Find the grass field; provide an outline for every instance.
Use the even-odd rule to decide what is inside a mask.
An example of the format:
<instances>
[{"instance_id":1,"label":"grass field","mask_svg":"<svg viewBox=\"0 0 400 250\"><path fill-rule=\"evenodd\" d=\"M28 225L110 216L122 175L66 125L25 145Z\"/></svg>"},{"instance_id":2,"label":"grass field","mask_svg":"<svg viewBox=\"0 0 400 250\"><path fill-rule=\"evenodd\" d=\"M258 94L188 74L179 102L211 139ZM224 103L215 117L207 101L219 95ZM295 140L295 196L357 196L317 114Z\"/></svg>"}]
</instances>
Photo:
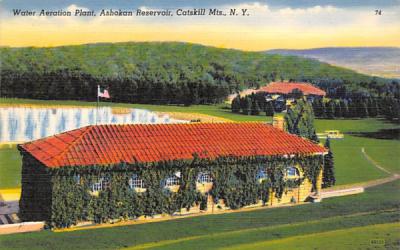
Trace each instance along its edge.
<instances>
[{"instance_id":1,"label":"grass field","mask_svg":"<svg viewBox=\"0 0 400 250\"><path fill-rule=\"evenodd\" d=\"M9 235L0 236L0 249L112 249L128 247L134 249L212 249L237 247L260 243L265 245L269 241L281 240L287 238L289 242L294 237L304 236L306 240L299 240L307 247L309 241L311 245L325 237L314 239L315 234L330 232L333 238L338 230L345 230L356 227L368 227L373 225L399 222L398 208L400 204L398 197L400 188L400 180L369 189L364 194L327 199L321 203L309 204L291 207L266 209L244 212L215 215L209 215L155 223L58 233L47 231L32 233ZM369 235L382 237L391 244L393 238L399 238L388 225L388 234L382 235L378 234L383 229L370 227L366 236L359 241L365 240L364 245L370 242ZM330 247L338 249L346 249L346 245L342 245L344 241L332 241Z\"/></svg>"},{"instance_id":2,"label":"grass field","mask_svg":"<svg viewBox=\"0 0 400 250\"><path fill-rule=\"evenodd\" d=\"M323 132L325 130L335 129L339 130L344 133L359 132L374 132L383 129L397 128L400 127L398 124L395 124L382 119L368 118L366 119L339 119L335 120L321 119L317 119L315 123L316 130L319 132Z\"/></svg>"},{"instance_id":3,"label":"grass field","mask_svg":"<svg viewBox=\"0 0 400 250\"><path fill-rule=\"evenodd\" d=\"M19 187L21 183L21 157L18 151L15 146L11 147L12 148L6 147L0 148L0 188L12 188Z\"/></svg>"},{"instance_id":4,"label":"grass field","mask_svg":"<svg viewBox=\"0 0 400 250\"><path fill-rule=\"evenodd\" d=\"M259 242L252 244L245 244L226 249L237 250L250 250L267 249L271 250L286 249L295 249L299 250L316 249L339 249L336 247L340 246L340 249L367 249L371 248L378 249L398 249L399 246L398 241L400 237L400 223L389 223L387 224L383 224L352 228L350 229L338 230L302 236L297 236L276 240Z\"/></svg>"},{"instance_id":5,"label":"grass field","mask_svg":"<svg viewBox=\"0 0 400 250\"><path fill-rule=\"evenodd\" d=\"M379 139L356 136L350 133L374 132L385 129L397 128L400 126L383 120L373 119L361 119L357 120L316 120L316 128L319 133L331 129L337 129L346 134L344 140L331 140L331 146L334 153L337 184L346 184L366 181L387 176L388 174L378 169L370 162L365 158L361 151L362 148L365 148L366 153L384 168L394 173L400 173L400 155L397 153L400 152L400 140Z\"/></svg>"},{"instance_id":6,"label":"grass field","mask_svg":"<svg viewBox=\"0 0 400 250\"><path fill-rule=\"evenodd\" d=\"M337 185L362 182L367 181L388 176L388 174L378 169L370 162L365 158L361 151L362 146L366 148L368 153L369 146L375 146L379 150L375 154L376 159L382 159L384 151L387 147L383 146L387 144L385 141L381 142L378 140L370 140L363 138L354 137L345 135L345 139L343 140L331 141L331 147L334 154L336 183ZM390 159L394 161L399 158L396 156Z\"/></svg>"}]
</instances>

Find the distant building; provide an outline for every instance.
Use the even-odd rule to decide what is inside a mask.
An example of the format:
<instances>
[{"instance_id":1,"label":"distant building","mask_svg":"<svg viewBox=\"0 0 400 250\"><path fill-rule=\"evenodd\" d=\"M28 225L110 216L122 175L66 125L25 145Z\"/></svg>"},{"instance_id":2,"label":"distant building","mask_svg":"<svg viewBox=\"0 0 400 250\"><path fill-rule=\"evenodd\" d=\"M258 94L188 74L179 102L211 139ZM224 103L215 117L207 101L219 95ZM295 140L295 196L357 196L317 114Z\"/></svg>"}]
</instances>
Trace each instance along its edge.
<instances>
[{"instance_id":1,"label":"distant building","mask_svg":"<svg viewBox=\"0 0 400 250\"><path fill-rule=\"evenodd\" d=\"M267 102L273 100L275 109L279 111L284 110L300 95L306 96L308 100L312 101L316 98L321 98L325 96L326 92L308 83L296 82L273 82L265 86L264 86L257 90L257 94L264 94Z\"/></svg>"},{"instance_id":2,"label":"distant building","mask_svg":"<svg viewBox=\"0 0 400 250\"><path fill-rule=\"evenodd\" d=\"M294 82L273 82L261 88L256 92L264 92L270 94L276 94L288 96L292 95L294 90L299 90L306 96L318 96L322 97L326 95L326 92L308 83Z\"/></svg>"},{"instance_id":3,"label":"distant building","mask_svg":"<svg viewBox=\"0 0 400 250\"><path fill-rule=\"evenodd\" d=\"M225 209L229 207L223 197L213 197L214 185L221 185L216 181L224 180L225 176L218 176L216 169L223 167L236 169L240 166L247 167L245 172L234 172L230 178L236 178L237 183L246 183L251 184L271 181L268 173L273 170L282 173L284 180L299 181L299 185L282 190L283 196L278 199L272 190L266 189L270 196L264 203L268 205L282 204L292 202L302 202L321 188L321 170L315 180L309 180L304 171L305 163L315 158L320 170L323 164L321 160L326 152L324 147L303 138L287 133L268 124L254 123L221 123L215 124L200 123L194 124L128 125L102 125L85 127L27 143L17 146L23 156L22 177L22 193L20 203L20 216L23 221L44 220L50 224L54 221L62 221L61 226L74 224L78 221L91 221L99 210L98 206L109 206L105 213L120 213L131 218L142 215L151 216L159 210L149 213L147 208L135 216L129 213L137 205L146 207L154 195L171 195L191 186L206 199L202 207L194 202L187 209L175 208L174 213L195 213L201 210L211 212L217 209ZM144 201L128 202L119 196L113 197L122 192L131 192ZM208 164L201 166L194 162L195 159L207 160ZM102 197L101 193L111 189L115 190ZM108 202L102 203L97 199L112 199ZM245 178L243 174L252 172L255 174ZM258 197L253 204L262 205ZM190 173L196 176L185 180ZM218 159L229 159L220 164ZM109 215L118 218L123 215Z\"/></svg>"}]
</instances>

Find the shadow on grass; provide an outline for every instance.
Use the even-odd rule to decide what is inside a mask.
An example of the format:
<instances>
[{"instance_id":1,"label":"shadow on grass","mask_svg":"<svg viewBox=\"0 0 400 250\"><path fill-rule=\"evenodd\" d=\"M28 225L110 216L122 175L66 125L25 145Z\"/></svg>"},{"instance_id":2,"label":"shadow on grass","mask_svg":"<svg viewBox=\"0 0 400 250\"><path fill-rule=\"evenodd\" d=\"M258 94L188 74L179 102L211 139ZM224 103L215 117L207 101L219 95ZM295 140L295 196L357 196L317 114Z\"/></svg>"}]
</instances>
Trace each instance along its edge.
<instances>
[{"instance_id":1,"label":"shadow on grass","mask_svg":"<svg viewBox=\"0 0 400 250\"><path fill-rule=\"evenodd\" d=\"M363 137L376 139L395 140L400 140L400 128L396 128L394 129L382 129L377 131L371 132L350 132L346 134L348 134L360 137Z\"/></svg>"}]
</instances>

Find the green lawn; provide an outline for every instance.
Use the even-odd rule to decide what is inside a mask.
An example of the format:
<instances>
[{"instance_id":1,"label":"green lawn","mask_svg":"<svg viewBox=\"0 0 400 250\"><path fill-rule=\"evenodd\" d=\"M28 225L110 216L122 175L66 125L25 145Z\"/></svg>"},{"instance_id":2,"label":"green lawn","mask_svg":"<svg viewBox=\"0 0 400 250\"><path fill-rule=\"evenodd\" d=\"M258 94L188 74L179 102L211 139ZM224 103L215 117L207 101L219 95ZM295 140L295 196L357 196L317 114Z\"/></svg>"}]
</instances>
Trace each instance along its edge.
<instances>
[{"instance_id":1,"label":"green lawn","mask_svg":"<svg viewBox=\"0 0 400 250\"><path fill-rule=\"evenodd\" d=\"M9 148L0 148L0 188L12 188L19 187L21 183L21 157L18 151L14 145L13 147Z\"/></svg>"},{"instance_id":2,"label":"green lawn","mask_svg":"<svg viewBox=\"0 0 400 250\"><path fill-rule=\"evenodd\" d=\"M202 237L189 237L170 241L162 241L134 246L127 249L141 249L145 246L149 249L165 249L163 250L186 249L246 249L250 250L255 249L324 249L324 245L326 249L355 249L362 246L364 250L366 246L371 246L371 240L376 239L386 240L387 245L395 249L395 245L399 246L397 241L399 238L399 223L375 224L370 225L374 219L376 223L381 220L385 220L383 216L357 216L343 218L323 219L318 222L301 223L297 224L272 227L264 227L253 230L239 230L231 232L213 234ZM369 220L366 224L371 226L351 227L357 224L356 219L365 219ZM385 249L384 246L380 245L381 249Z\"/></svg>"},{"instance_id":3,"label":"green lawn","mask_svg":"<svg viewBox=\"0 0 400 250\"><path fill-rule=\"evenodd\" d=\"M377 131L381 129L386 129L400 127L398 124L391 123L386 121L387 120L372 118L368 118L366 119L339 119L335 120L321 119L316 119L315 125L317 132L323 132L326 130L336 129L341 131L345 133L354 132L373 132Z\"/></svg>"},{"instance_id":4,"label":"green lawn","mask_svg":"<svg viewBox=\"0 0 400 250\"><path fill-rule=\"evenodd\" d=\"M399 249L400 247L399 241L400 237L400 223L389 223L387 224L383 224L340 230L326 232L302 236L297 236L276 240L259 242L251 244L245 244L226 249L239 250L250 250L267 249L271 250L288 249L297 249L301 250L314 249L367 249L371 248L378 249Z\"/></svg>"},{"instance_id":5,"label":"green lawn","mask_svg":"<svg viewBox=\"0 0 400 250\"><path fill-rule=\"evenodd\" d=\"M58 233L47 231L41 232L0 236L0 249L110 249L132 247L141 247L169 249L213 249L227 247L231 248L245 244L254 244L258 242L262 244L266 241L293 237L302 235L306 236L330 231L388 223L394 223L399 221L398 209L400 204L398 197L400 188L400 180L369 189L364 194L326 199L322 203L308 204L299 206L267 209L236 213L203 216L170 221L118 227ZM341 242L337 241L331 246L341 250Z\"/></svg>"},{"instance_id":6,"label":"green lawn","mask_svg":"<svg viewBox=\"0 0 400 250\"><path fill-rule=\"evenodd\" d=\"M374 132L383 129L398 128L399 126L382 120L374 119L344 120L322 120L318 119L315 124L318 133L331 129L337 129L346 134L343 140L331 140L331 146L335 159L336 179L338 185L351 183L362 182L388 176L386 173L378 169L365 158L361 151L362 148L365 148L366 153L380 165L393 173L400 173L400 156L398 152L400 152L400 140L376 139L363 137L347 134L357 132Z\"/></svg>"},{"instance_id":7,"label":"green lawn","mask_svg":"<svg viewBox=\"0 0 400 250\"><path fill-rule=\"evenodd\" d=\"M365 150L367 154L371 157L380 165L386 169L393 173L400 173L400 140L380 140L379 145L372 139L365 139L364 146L365 144Z\"/></svg>"},{"instance_id":8,"label":"green lawn","mask_svg":"<svg viewBox=\"0 0 400 250\"><path fill-rule=\"evenodd\" d=\"M378 149L373 156L375 160L381 160L385 157L390 157L384 161L387 162L395 161L400 158L392 153L385 155L386 145L392 143L382 140L364 138L345 135L345 140L331 140L331 148L334 154L336 184L338 185L362 182L385 177L389 175L377 168L365 158L361 151L361 147L365 147L367 152L369 153L371 147ZM382 166L388 168L387 164L382 164ZM400 145L400 143L396 141L396 145Z\"/></svg>"}]
</instances>

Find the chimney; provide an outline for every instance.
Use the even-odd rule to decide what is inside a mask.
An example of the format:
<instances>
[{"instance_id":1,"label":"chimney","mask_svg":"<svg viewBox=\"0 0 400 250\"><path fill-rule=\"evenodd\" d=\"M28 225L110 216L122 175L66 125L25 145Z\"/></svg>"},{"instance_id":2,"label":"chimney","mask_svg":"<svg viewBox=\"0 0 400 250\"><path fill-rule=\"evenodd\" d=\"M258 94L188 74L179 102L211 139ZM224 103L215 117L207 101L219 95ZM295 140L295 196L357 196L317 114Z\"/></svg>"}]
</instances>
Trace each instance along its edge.
<instances>
[{"instance_id":1,"label":"chimney","mask_svg":"<svg viewBox=\"0 0 400 250\"><path fill-rule=\"evenodd\" d=\"M273 127L274 127L283 131L285 130L284 121L284 117L280 115L274 115L273 117L273 121L272 123Z\"/></svg>"}]
</instances>

